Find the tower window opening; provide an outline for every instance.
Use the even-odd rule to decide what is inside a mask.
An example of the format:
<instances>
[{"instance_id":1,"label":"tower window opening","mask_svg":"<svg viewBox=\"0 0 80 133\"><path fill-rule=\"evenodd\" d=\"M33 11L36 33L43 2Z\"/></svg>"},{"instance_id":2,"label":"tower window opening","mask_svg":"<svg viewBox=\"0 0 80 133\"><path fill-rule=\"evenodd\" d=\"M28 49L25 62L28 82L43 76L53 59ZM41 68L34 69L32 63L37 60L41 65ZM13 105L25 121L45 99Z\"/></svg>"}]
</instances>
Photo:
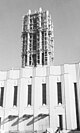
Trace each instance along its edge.
<instances>
[{"instance_id":1,"label":"tower window opening","mask_svg":"<svg viewBox=\"0 0 80 133\"><path fill-rule=\"evenodd\" d=\"M37 57L37 61L39 65L40 62L40 56L38 52Z\"/></svg>"},{"instance_id":2,"label":"tower window opening","mask_svg":"<svg viewBox=\"0 0 80 133\"><path fill-rule=\"evenodd\" d=\"M44 53L42 53L42 65L44 65Z\"/></svg>"},{"instance_id":3,"label":"tower window opening","mask_svg":"<svg viewBox=\"0 0 80 133\"><path fill-rule=\"evenodd\" d=\"M31 45L32 41L30 41L30 52L31 50Z\"/></svg>"},{"instance_id":4,"label":"tower window opening","mask_svg":"<svg viewBox=\"0 0 80 133\"><path fill-rule=\"evenodd\" d=\"M33 37L33 50L36 50L36 34L34 34Z\"/></svg>"},{"instance_id":5,"label":"tower window opening","mask_svg":"<svg viewBox=\"0 0 80 133\"><path fill-rule=\"evenodd\" d=\"M25 67L27 64L27 55L25 55Z\"/></svg>"},{"instance_id":6,"label":"tower window opening","mask_svg":"<svg viewBox=\"0 0 80 133\"><path fill-rule=\"evenodd\" d=\"M35 68L37 64L36 63L36 54L33 54L33 64Z\"/></svg>"},{"instance_id":7,"label":"tower window opening","mask_svg":"<svg viewBox=\"0 0 80 133\"><path fill-rule=\"evenodd\" d=\"M47 51L45 51L45 65L47 65Z\"/></svg>"},{"instance_id":8,"label":"tower window opening","mask_svg":"<svg viewBox=\"0 0 80 133\"><path fill-rule=\"evenodd\" d=\"M29 60L29 65L31 65L32 60L31 59L31 55L30 53Z\"/></svg>"}]
</instances>

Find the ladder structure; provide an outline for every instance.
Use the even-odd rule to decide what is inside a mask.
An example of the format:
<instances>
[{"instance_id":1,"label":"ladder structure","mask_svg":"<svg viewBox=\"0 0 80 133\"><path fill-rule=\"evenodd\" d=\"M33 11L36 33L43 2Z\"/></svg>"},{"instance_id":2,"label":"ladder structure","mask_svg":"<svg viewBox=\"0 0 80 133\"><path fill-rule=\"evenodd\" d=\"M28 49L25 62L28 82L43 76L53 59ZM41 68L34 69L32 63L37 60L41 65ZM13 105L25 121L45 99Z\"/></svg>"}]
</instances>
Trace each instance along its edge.
<instances>
[{"instance_id":1,"label":"ladder structure","mask_svg":"<svg viewBox=\"0 0 80 133\"><path fill-rule=\"evenodd\" d=\"M29 10L28 14L23 17L22 32L22 67L29 66L33 66L35 67L39 65L53 65L54 59L54 39L53 28L53 24L51 18L51 16L48 11L42 11L42 10L40 7L39 11L35 12L36 13L31 13L31 10Z\"/></svg>"}]
</instances>

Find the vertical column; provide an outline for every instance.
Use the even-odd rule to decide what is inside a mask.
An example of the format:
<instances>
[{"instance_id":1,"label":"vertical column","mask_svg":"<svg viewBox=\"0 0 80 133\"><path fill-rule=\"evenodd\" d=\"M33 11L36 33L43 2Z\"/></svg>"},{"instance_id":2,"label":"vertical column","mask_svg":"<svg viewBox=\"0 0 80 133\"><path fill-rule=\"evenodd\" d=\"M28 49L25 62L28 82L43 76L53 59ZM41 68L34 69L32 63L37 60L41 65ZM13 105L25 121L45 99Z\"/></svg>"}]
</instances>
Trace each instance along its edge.
<instances>
[{"instance_id":1,"label":"vertical column","mask_svg":"<svg viewBox=\"0 0 80 133\"><path fill-rule=\"evenodd\" d=\"M38 112L40 112L40 108L42 104L42 85L41 78L39 77L35 77L34 80L34 131L37 131L35 130L39 131L40 130L38 118L39 116L37 115L41 114ZM37 99L37 100L36 101L36 99Z\"/></svg>"},{"instance_id":2,"label":"vertical column","mask_svg":"<svg viewBox=\"0 0 80 133\"><path fill-rule=\"evenodd\" d=\"M61 79L62 92L62 104L64 107L63 122L63 129L67 129L67 125L66 114L66 108L65 104L66 106L65 97L65 88L64 75L64 66L62 64L61 69L61 76L59 77L61 77L60 81Z\"/></svg>"},{"instance_id":3,"label":"vertical column","mask_svg":"<svg viewBox=\"0 0 80 133\"><path fill-rule=\"evenodd\" d=\"M21 37L22 45L22 67L24 67L24 61L23 48L23 31L24 23L23 25L24 21L24 15L22 18L22 39Z\"/></svg>"},{"instance_id":4,"label":"vertical column","mask_svg":"<svg viewBox=\"0 0 80 133\"><path fill-rule=\"evenodd\" d=\"M47 45L46 43L47 49L47 65L49 65L49 52L48 54L49 50L49 45L48 32L49 28L48 24L49 26L48 20L49 12L47 10L46 15L47 25L46 23L47 27L46 32L46 41Z\"/></svg>"},{"instance_id":5,"label":"vertical column","mask_svg":"<svg viewBox=\"0 0 80 133\"><path fill-rule=\"evenodd\" d=\"M51 25L51 33L52 31L51 39L52 51L51 49L52 53L52 58L53 60L54 58L54 37L53 26L53 22ZM54 63L52 59L52 63L53 64Z\"/></svg>"},{"instance_id":6,"label":"vertical column","mask_svg":"<svg viewBox=\"0 0 80 133\"><path fill-rule=\"evenodd\" d=\"M39 12L39 29L40 27L39 32L39 38L40 50L40 66L42 63L42 38L41 25L41 15L42 9L40 7Z\"/></svg>"},{"instance_id":7,"label":"vertical column","mask_svg":"<svg viewBox=\"0 0 80 133\"><path fill-rule=\"evenodd\" d=\"M57 116L55 111L55 107L57 104L57 90L56 81L56 77L54 76L49 76L49 94L50 100L49 98L50 102L49 104L50 110L50 128L52 128L54 132L55 130L56 132L57 122L57 118L56 120ZM54 97L54 101L53 99ZM54 88L54 89L53 90L53 88Z\"/></svg>"},{"instance_id":8,"label":"vertical column","mask_svg":"<svg viewBox=\"0 0 80 133\"><path fill-rule=\"evenodd\" d=\"M39 34L40 32L40 65L42 65L42 34L40 30Z\"/></svg>"},{"instance_id":9,"label":"vertical column","mask_svg":"<svg viewBox=\"0 0 80 133\"><path fill-rule=\"evenodd\" d=\"M30 27L30 15L31 11L29 9L28 18L28 31L27 35L28 33L28 38L27 43L28 41L27 48L27 66L29 66L29 51L30 39L30 31L29 33Z\"/></svg>"},{"instance_id":10,"label":"vertical column","mask_svg":"<svg viewBox=\"0 0 80 133\"><path fill-rule=\"evenodd\" d=\"M22 52L22 67L26 66L25 65L25 57L23 51ZM22 47L22 49L23 49L23 48Z\"/></svg>"},{"instance_id":11,"label":"vertical column","mask_svg":"<svg viewBox=\"0 0 80 133\"><path fill-rule=\"evenodd\" d=\"M30 38L29 31L28 33L28 39L27 52L27 66L29 66L29 50Z\"/></svg>"},{"instance_id":12,"label":"vertical column","mask_svg":"<svg viewBox=\"0 0 80 133\"><path fill-rule=\"evenodd\" d=\"M65 108L66 122L66 128L69 129L76 129L77 125L76 124L76 115L75 102L74 89L73 82L74 82L72 78L70 72L69 74L69 69L70 69L68 65L65 65L64 68L64 74L65 72L64 76L64 80L65 86L64 85L65 89Z\"/></svg>"}]
</instances>

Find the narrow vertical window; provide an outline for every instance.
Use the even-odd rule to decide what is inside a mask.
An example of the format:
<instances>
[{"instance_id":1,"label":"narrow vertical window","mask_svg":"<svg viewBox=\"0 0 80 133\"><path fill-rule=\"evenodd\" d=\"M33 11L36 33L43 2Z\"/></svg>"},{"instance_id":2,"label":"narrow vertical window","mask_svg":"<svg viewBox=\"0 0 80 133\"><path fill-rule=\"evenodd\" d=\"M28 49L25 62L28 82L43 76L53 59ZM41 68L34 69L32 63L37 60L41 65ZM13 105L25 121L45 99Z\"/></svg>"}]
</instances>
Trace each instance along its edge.
<instances>
[{"instance_id":1,"label":"narrow vertical window","mask_svg":"<svg viewBox=\"0 0 80 133\"><path fill-rule=\"evenodd\" d=\"M42 65L44 65L44 53L42 53Z\"/></svg>"},{"instance_id":2,"label":"narrow vertical window","mask_svg":"<svg viewBox=\"0 0 80 133\"><path fill-rule=\"evenodd\" d=\"M14 86L14 100L13 105L17 106L17 98L18 86Z\"/></svg>"},{"instance_id":3,"label":"narrow vertical window","mask_svg":"<svg viewBox=\"0 0 80 133\"><path fill-rule=\"evenodd\" d=\"M27 64L27 55L25 55L25 67Z\"/></svg>"},{"instance_id":4,"label":"narrow vertical window","mask_svg":"<svg viewBox=\"0 0 80 133\"><path fill-rule=\"evenodd\" d=\"M76 112L77 124L77 129L79 129L79 117L78 106L78 102L77 89L77 83L74 83L74 90L75 96L75 100Z\"/></svg>"},{"instance_id":5,"label":"narrow vertical window","mask_svg":"<svg viewBox=\"0 0 80 133\"><path fill-rule=\"evenodd\" d=\"M1 128L1 116L0 118L0 130Z\"/></svg>"},{"instance_id":6,"label":"narrow vertical window","mask_svg":"<svg viewBox=\"0 0 80 133\"><path fill-rule=\"evenodd\" d=\"M58 99L58 104L61 103L62 103L62 93L61 86L61 82L59 82L57 83L57 87Z\"/></svg>"},{"instance_id":7,"label":"narrow vertical window","mask_svg":"<svg viewBox=\"0 0 80 133\"><path fill-rule=\"evenodd\" d=\"M31 60L32 62L31 58L31 54L30 53L29 60L29 65L31 65Z\"/></svg>"},{"instance_id":8,"label":"narrow vertical window","mask_svg":"<svg viewBox=\"0 0 80 133\"><path fill-rule=\"evenodd\" d=\"M0 106L4 107L3 106L3 102L4 94L4 87L1 87L0 90Z\"/></svg>"},{"instance_id":9,"label":"narrow vertical window","mask_svg":"<svg viewBox=\"0 0 80 133\"><path fill-rule=\"evenodd\" d=\"M33 64L35 68L37 64L36 63L36 54L33 54Z\"/></svg>"},{"instance_id":10,"label":"narrow vertical window","mask_svg":"<svg viewBox=\"0 0 80 133\"><path fill-rule=\"evenodd\" d=\"M62 115L59 115L59 126L62 131L63 128L63 124Z\"/></svg>"},{"instance_id":11,"label":"narrow vertical window","mask_svg":"<svg viewBox=\"0 0 80 133\"><path fill-rule=\"evenodd\" d=\"M46 104L46 84L42 84L42 104Z\"/></svg>"},{"instance_id":12,"label":"narrow vertical window","mask_svg":"<svg viewBox=\"0 0 80 133\"><path fill-rule=\"evenodd\" d=\"M28 85L28 105L31 105L31 102L32 98L31 100L32 96L32 85Z\"/></svg>"}]
</instances>

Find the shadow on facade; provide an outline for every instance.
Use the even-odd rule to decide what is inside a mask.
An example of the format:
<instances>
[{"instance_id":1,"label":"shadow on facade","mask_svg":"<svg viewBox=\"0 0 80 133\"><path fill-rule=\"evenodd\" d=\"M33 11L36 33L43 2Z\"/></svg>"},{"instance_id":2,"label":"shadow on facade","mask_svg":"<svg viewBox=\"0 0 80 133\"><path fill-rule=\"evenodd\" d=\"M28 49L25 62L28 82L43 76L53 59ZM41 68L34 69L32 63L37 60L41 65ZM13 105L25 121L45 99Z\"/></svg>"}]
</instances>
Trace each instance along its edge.
<instances>
[{"instance_id":1,"label":"shadow on facade","mask_svg":"<svg viewBox=\"0 0 80 133\"><path fill-rule=\"evenodd\" d=\"M19 116L14 116L10 115L2 121L1 124L2 125L13 120Z\"/></svg>"},{"instance_id":2,"label":"shadow on facade","mask_svg":"<svg viewBox=\"0 0 80 133\"><path fill-rule=\"evenodd\" d=\"M18 118L16 122L15 122L10 126L14 126L28 119L32 117L34 115L25 115L27 114L23 115L22 117Z\"/></svg>"},{"instance_id":3,"label":"shadow on facade","mask_svg":"<svg viewBox=\"0 0 80 133\"><path fill-rule=\"evenodd\" d=\"M34 115L25 115L27 114L23 115L22 117L18 118L18 116L9 115L9 116L4 119L1 123L1 125L2 125L13 120L17 118L17 120L10 126L14 126L28 119Z\"/></svg>"},{"instance_id":4,"label":"shadow on facade","mask_svg":"<svg viewBox=\"0 0 80 133\"><path fill-rule=\"evenodd\" d=\"M28 126L35 123L36 122L40 120L45 118L46 117L50 115L44 114L39 114L39 115L33 118L27 125Z\"/></svg>"},{"instance_id":5,"label":"shadow on facade","mask_svg":"<svg viewBox=\"0 0 80 133\"><path fill-rule=\"evenodd\" d=\"M14 126L17 125L22 122L26 120L27 120L33 116L34 115L28 115L24 114L23 116L19 118L18 116L9 115L9 116L2 121L1 125L2 125L13 120L17 118L17 120L10 126ZM50 115L47 114L39 114L39 115L33 118L32 119L27 125L28 126L35 123L36 122L40 120L45 118L46 117Z\"/></svg>"}]
</instances>

